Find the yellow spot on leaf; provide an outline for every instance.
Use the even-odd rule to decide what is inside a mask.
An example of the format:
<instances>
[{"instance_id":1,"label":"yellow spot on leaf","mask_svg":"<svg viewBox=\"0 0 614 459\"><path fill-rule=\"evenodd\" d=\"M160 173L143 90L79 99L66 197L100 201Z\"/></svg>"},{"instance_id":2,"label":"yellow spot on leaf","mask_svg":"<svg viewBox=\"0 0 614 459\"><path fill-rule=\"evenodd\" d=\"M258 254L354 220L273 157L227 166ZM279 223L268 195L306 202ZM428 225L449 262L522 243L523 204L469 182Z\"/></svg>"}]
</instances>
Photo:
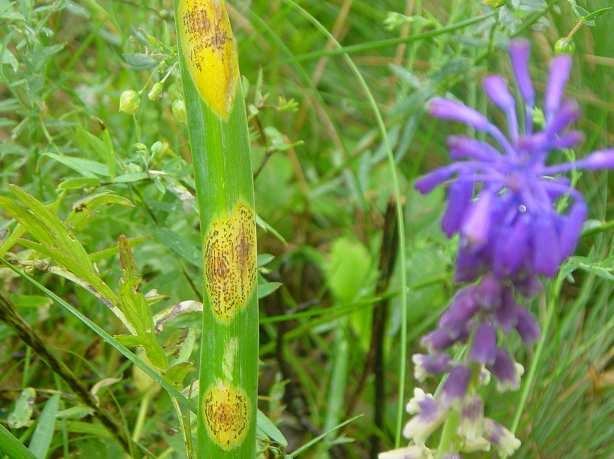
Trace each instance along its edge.
<instances>
[{"instance_id":1,"label":"yellow spot on leaf","mask_svg":"<svg viewBox=\"0 0 614 459\"><path fill-rule=\"evenodd\" d=\"M249 418L250 414L249 405L249 400L245 392L241 388L237 388L219 381L208 389L203 399L202 413L206 427L210 437L214 440L217 445L224 450L228 451L242 444L249 428Z\"/></svg>"},{"instance_id":2,"label":"yellow spot on leaf","mask_svg":"<svg viewBox=\"0 0 614 459\"><path fill-rule=\"evenodd\" d=\"M204 265L205 285L211 305L213 313L217 320L223 323L229 323L239 311L245 307L256 283L256 229L253 211L243 203L238 203L229 215L216 219L211 223L204 242Z\"/></svg>"},{"instance_id":3,"label":"yellow spot on leaf","mask_svg":"<svg viewBox=\"0 0 614 459\"><path fill-rule=\"evenodd\" d=\"M227 119L232 108L239 74L236 46L224 0L180 0L178 8L178 29L187 68L201 97L220 118Z\"/></svg>"}]
</instances>

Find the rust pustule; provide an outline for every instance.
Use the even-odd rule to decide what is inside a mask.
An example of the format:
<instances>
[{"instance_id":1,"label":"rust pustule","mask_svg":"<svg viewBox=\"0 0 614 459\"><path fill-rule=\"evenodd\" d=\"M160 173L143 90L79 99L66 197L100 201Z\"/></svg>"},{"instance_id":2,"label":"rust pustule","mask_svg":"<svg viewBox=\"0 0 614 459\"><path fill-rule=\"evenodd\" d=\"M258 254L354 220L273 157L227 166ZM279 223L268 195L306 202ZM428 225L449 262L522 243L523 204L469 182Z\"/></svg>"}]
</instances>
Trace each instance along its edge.
<instances>
[{"instance_id":1,"label":"rust pustule","mask_svg":"<svg viewBox=\"0 0 614 459\"><path fill-rule=\"evenodd\" d=\"M249 429L250 403L245 391L240 388L219 381L208 389L203 398L202 415L209 435L221 449L228 451L234 449L242 444Z\"/></svg>"},{"instance_id":2,"label":"rust pustule","mask_svg":"<svg viewBox=\"0 0 614 459\"><path fill-rule=\"evenodd\" d=\"M216 219L211 223L204 242L204 265L205 285L212 311L215 317L219 322L228 323L246 306L256 282L256 233L254 213L246 204L238 203L233 210L226 215Z\"/></svg>"}]
</instances>

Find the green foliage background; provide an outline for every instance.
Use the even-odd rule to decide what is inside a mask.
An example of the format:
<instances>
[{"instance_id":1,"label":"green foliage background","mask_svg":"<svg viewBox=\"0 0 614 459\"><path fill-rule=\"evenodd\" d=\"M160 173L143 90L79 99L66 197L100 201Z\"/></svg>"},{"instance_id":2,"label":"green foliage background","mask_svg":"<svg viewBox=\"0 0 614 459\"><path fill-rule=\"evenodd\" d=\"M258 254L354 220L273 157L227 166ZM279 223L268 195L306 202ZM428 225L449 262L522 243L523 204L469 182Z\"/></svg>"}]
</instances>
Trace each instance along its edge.
<instances>
[{"instance_id":1,"label":"green foliage background","mask_svg":"<svg viewBox=\"0 0 614 459\"><path fill-rule=\"evenodd\" d=\"M424 116L424 103L435 94L451 94L497 118L478 87L482 76L496 72L511 75L504 48L511 36L525 36L533 42L532 71L539 91L544 87L554 43L573 29L582 15L610 6L608 0L578 1L511 0L496 12L477 0L304 0L298 3L329 29L357 64L383 114L401 180L407 242L406 260L408 285L408 342L400 341L399 273L397 268L386 293L391 311L385 337L387 394L383 401L385 427L380 432L373 426L373 380L369 375L355 403L350 403L369 355L372 308L381 303L376 291L377 268L385 209L393 190L382 137L361 88L333 45L296 9L283 0L236 0L229 3L240 50L252 140L259 232L259 286L261 299L260 402L259 444L263 457L278 457L298 451L300 457L368 458L370 436L379 436L383 450L393 447L396 424L399 349L405 344L409 356L419 349L418 338L432 326L457 287L450 281L456 242L447 240L437 227L445 195L419 196L410 185L420 173L446 162L445 135L459 129ZM176 53L171 0L0 1L0 255L30 275L128 347L139 344L149 351L136 357L160 368L155 358L169 358L176 369L166 379L177 391L189 387L197 374L189 363L197 361L201 317L194 311L171 318L154 337L140 332L138 342L99 297L111 297L120 308L143 308L132 322L159 323L157 314L183 301L199 300L201 267L198 219ZM613 350L613 285L614 275L612 182L605 173L578 176L578 185L591 204L591 219L576 256L566 263L551 300L557 303L530 396L522 414L518 435L523 445L516 458L610 458L614 453ZM132 434L138 425L138 453L158 457L187 457L176 410L188 416L165 391L159 393L122 353L24 277L4 265L0 270L0 288L49 348L89 387L94 387L101 404ZM122 449L62 380L4 324L0 322L0 424L40 457L117 457ZM581 27L574 36L574 68L568 93L579 101L584 113L580 126L588 138L576 155L614 144L614 11L608 11ZM493 391L488 394L488 414L509 426L518 406L518 393L502 396ZM30 226L17 227L10 206L35 207L22 192L9 189L15 184L41 203ZM120 94L128 88L139 92L140 104L134 116L118 111ZM125 234L135 264L121 265L117 242ZM309 442L327 429L359 414L363 414L315 444ZM525 369L532 360L513 341ZM155 82L164 86L158 98L148 96ZM407 398L415 382L408 370ZM531 305L544 320L544 305ZM408 13L409 20L388 13Z\"/></svg>"}]
</instances>

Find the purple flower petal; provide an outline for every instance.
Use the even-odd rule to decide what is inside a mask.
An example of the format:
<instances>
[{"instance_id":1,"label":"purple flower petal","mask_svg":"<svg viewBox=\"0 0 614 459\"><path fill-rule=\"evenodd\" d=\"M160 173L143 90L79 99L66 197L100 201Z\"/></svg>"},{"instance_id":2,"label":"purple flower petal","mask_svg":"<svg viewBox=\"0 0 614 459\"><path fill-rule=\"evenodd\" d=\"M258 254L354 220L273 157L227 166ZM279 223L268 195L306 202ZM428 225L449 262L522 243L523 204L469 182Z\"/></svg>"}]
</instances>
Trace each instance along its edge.
<instances>
[{"instance_id":1,"label":"purple flower petal","mask_svg":"<svg viewBox=\"0 0 614 459\"><path fill-rule=\"evenodd\" d=\"M448 139L448 147L450 151L451 158L456 160L466 158L470 158L482 161L494 161L502 155L493 147L491 145L481 141L461 136L450 136Z\"/></svg>"},{"instance_id":2,"label":"purple flower petal","mask_svg":"<svg viewBox=\"0 0 614 459\"><path fill-rule=\"evenodd\" d=\"M487 95L495 105L505 112L512 110L515 110L515 101L508 88L505 79L499 75L493 75L486 77L483 81L483 87Z\"/></svg>"},{"instance_id":3,"label":"purple flower petal","mask_svg":"<svg viewBox=\"0 0 614 459\"><path fill-rule=\"evenodd\" d=\"M456 163L448 166L439 168L421 177L415 182L414 186L420 193L425 194L430 193L434 188L452 177L457 172L458 166Z\"/></svg>"},{"instance_id":4,"label":"purple flower petal","mask_svg":"<svg viewBox=\"0 0 614 459\"><path fill-rule=\"evenodd\" d=\"M530 236L529 227L530 229L529 219L526 215L518 219L516 223L503 234L496 243L495 252L495 261L494 265L495 271L498 275L510 275L515 273L521 266L527 254Z\"/></svg>"},{"instance_id":5,"label":"purple flower petal","mask_svg":"<svg viewBox=\"0 0 614 459\"><path fill-rule=\"evenodd\" d=\"M449 187L447 208L441 222L442 229L447 236L450 237L459 230L467 209L471 202L473 194L473 182L467 180L461 179L456 181Z\"/></svg>"},{"instance_id":6,"label":"purple flower petal","mask_svg":"<svg viewBox=\"0 0 614 459\"><path fill-rule=\"evenodd\" d=\"M466 394L471 375L471 370L464 366L456 366L450 373L442 389L442 400L445 406L448 406L458 400L462 399Z\"/></svg>"},{"instance_id":7,"label":"purple flower petal","mask_svg":"<svg viewBox=\"0 0 614 459\"><path fill-rule=\"evenodd\" d=\"M571 56L566 55L561 55L554 58L550 64L550 71L548 83L546 88L544 105L546 113L546 117L549 121L559 108L561 103L565 86L569 78L572 62Z\"/></svg>"},{"instance_id":8,"label":"purple flower petal","mask_svg":"<svg viewBox=\"0 0 614 459\"><path fill-rule=\"evenodd\" d=\"M498 348L496 350L496 356L493 363L487 366L498 381L500 390L515 390L519 387L520 377L514 362L505 350Z\"/></svg>"},{"instance_id":9,"label":"purple flower petal","mask_svg":"<svg viewBox=\"0 0 614 459\"><path fill-rule=\"evenodd\" d=\"M445 354L426 355L422 354L415 354L411 357L414 364L414 372L415 378L419 381L423 381L428 375L436 375L448 371L450 367L450 357Z\"/></svg>"},{"instance_id":10,"label":"purple flower petal","mask_svg":"<svg viewBox=\"0 0 614 459\"><path fill-rule=\"evenodd\" d=\"M484 259L480 256L480 252L477 252L468 247L461 247L457 255L455 274L455 282L470 282L476 279L483 270Z\"/></svg>"},{"instance_id":11,"label":"purple flower petal","mask_svg":"<svg viewBox=\"0 0 614 459\"><path fill-rule=\"evenodd\" d=\"M565 218L560 238L560 245L561 255L565 258L573 254L576 248L579 238L581 234L584 222L587 216L587 208L585 202L582 200L578 200L572 207L569 213Z\"/></svg>"},{"instance_id":12,"label":"purple flower petal","mask_svg":"<svg viewBox=\"0 0 614 459\"><path fill-rule=\"evenodd\" d=\"M564 130L578 119L581 112L578 104L574 101L568 101L563 102L559 110L557 110L549 120L546 130L548 136L552 136Z\"/></svg>"},{"instance_id":13,"label":"purple flower petal","mask_svg":"<svg viewBox=\"0 0 614 459\"><path fill-rule=\"evenodd\" d=\"M485 116L473 109L461 103L442 98L433 98L429 105L429 111L432 116L442 119L445 119L464 123L480 131L486 131L490 129L491 125Z\"/></svg>"},{"instance_id":14,"label":"purple flower petal","mask_svg":"<svg viewBox=\"0 0 614 459\"><path fill-rule=\"evenodd\" d=\"M532 107L534 105L535 95L530 75L529 68L530 46L529 42L525 40L515 40L510 43L509 50L510 57L517 85L520 92L527 105Z\"/></svg>"},{"instance_id":15,"label":"purple flower petal","mask_svg":"<svg viewBox=\"0 0 614 459\"><path fill-rule=\"evenodd\" d=\"M560 246L556 228L551 219L538 216L534 221L532 230L533 234L533 268L537 274L542 274L549 277L553 277L557 272L562 259Z\"/></svg>"},{"instance_id":16,"label":"purple flower petal","mask_svg":"<svg viewBox=\"0 0 614 459\"><path fill-rule=\"evenodd\" d=\"M578 131L571 131L563 134L557 139L555 141L553 146L557 149L567 149L572 148L577 146L583 142L585 137L583 133Z\"/></svg>"},{"instance_id":17,"label":"purple flower petal","mask_svg":"<svg viewBox=\"0 0 614 459\"><path fill-rule=\"evenodd\" d=\"M483 364L489 364L494 363L497 349L496 344L496 333L494 328L489 324L481 324L476 331L474 335L472 347L470 353L470 359L475 362Z\"/></svg>"},{"instance_id":18,"label":"purple flower petal","mask_svg":"<svg viewBox=\"0 0 614 459\"><path fill-rule=\"evenodd\" d=\"M424 336L421 340L421 345L432 353L439 351L443 351L455 343L455 340L447 333L449 332L439 329L438 329Z\"/></svg>"},{"instance_id":19,"label":"purple flower petal","mask_svg":"<svg viewBox=\"0 0 614 459\"><path fill-rule=\"evenodd\" d=\"M530 344L536 341L540 335L540 327L534 315L523 307L519 306L516 310L516 323L515 327L517 331L524 343Z\"/></svg>"},{"instance_id":20,"label":"purple flower petal","mask_svg":"<svg viewBox=\"0 0 614 459\"><path fill-rule=\"evenodd\" d=\"M487 241L490 228L492 207L493 203L493 197L492 193L484 192L479 197L476 203L473 204L462 227L462 232L464 237L471 246L478 248L484 245Z\"/></svg>"},{"instance_id":21,"label":"purple flower petal","mask_svg":"<svg viewBox=\"0 0 614 459\"><path fill-rule=\"evenodd\" d=\"M591 170L606 169L610 169L614 168L614 149L609 149L607 150L603 150L597 151L591 154L585 158L581 160L576 162L576 167L579 169L587 169Z\"/></svg>"},{"instance_id":22,"label":"purple flower petal","mask_svg":"<svg viewBox=\"0 0 614 459\"><path fill-rule=\"evenodd\" d=\"M447 311L442 316L439 322L440 329L444 330L451 336L455 338L459 338L467 333L469 322L478 310L479 306L473 294L474 287L467 287L457 293Z\"/></svg>"},{"instance_id":23,"label":"purple flower petal","mask_svg":"<svg viewBox=\"0 0 614 459\"><path fill-rule=\"evenodd\" d=\"M490 311L499 307L502 299L503 287L501 281L493 275L485 275L475 289L475 300L479 305L482 308L487 311Z\"/></svg>"},{"instance_id":24,"label":"purple flower petal","mask_svg":"<svg viewBox=\"0 0 614 459\"><path fill-rule=\"evenodd\" d=\"M503 299L500 305L495 311L495 318L498 324L504 332L508 332L515 326L517 322L516 309L520 307L516 302L512 290L508 288L504 290Z\"/></svg>"},{"instance_id":25,"label":"purple flower petal","mask_svg":"<svg viewBox=\"0 0 614 459\"><path fill-rule=\"evenodd\" d=\"M499 457L504 458L512 456L516 450L520 447L521 443L511 432L491 419L486 418L484 421L485 438L492 443L497 450Z\"/></svg>"}]
</instances>

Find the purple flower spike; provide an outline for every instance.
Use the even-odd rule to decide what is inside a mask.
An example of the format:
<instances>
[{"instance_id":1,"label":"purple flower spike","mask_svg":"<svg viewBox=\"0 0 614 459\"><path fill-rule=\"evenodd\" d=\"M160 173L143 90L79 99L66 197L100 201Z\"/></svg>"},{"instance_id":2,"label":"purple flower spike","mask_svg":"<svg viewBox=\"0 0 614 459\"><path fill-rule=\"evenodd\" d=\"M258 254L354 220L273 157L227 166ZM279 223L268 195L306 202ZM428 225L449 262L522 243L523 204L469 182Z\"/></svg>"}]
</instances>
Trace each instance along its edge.
<instances>
[{"instance_id":1,"label":"purple flower spike","mask_svg":"<svg viewBox=\"0 0 614 459\"><path fill-rule=\"evenodd\" d=\"M584 139L581 132L567 130L579 117L580 111L576 102L564 100L564 89L570 74L571 58L562 55L552 61L545 97L546 125L542 131L534 133L531 124L535 95L529 72L529 43L525 41L511 41L509 51L516 82L525 103L525 132L518 132L516 104L503 78L495 75L484 79L484 90L492 101L505 112L510 129L510 140L482 114L456 101L436 98L430 102L430 113L437 118L461 122L491 135L497 142L492 144L455 135L447 140L453 164L430 173L416 182L416 188L425 194L441 184L449 185L448 204L441 226L448 237L458 233L461 237L455 277L459 281L473 281L486 271L516 283L539 275L554 276L562 263L575 249L587 214L582 195L572 188L569 180L557 175L576 169L614 169L614 149L603 149L576 162L552 165L549 156L557 150L576 146ZM557 208L559 198L569 194L573 199L571 209L561 212Z\"/></svg>"},{"instance_id":2,"label":"purple flower spike","mask_svg":"<svg viewBox=\"0 0 614 459\"><path fill-rule=\"evenodd\" d=\"M529 311L519 305L516 310L516 329L523 341L527 344L535 342L540 337L540 327L535 317Z\"/></svg>"},{"instance_id":3,"label":"purple flower spike","mask_svg":"<svg viewBox=\"0 0 614 459\"><path fill-rule=\"evenodd\" d=\"M481 324L476 331L474 336L473 343L470 353L470 357L472 361L483 364L491 364L495 362L496 352L497 349L496 344L496 330L489 324Z\"/></svg>"},{"instance_id":4,"label":"purple flower spike","mask_svg":"<svg viewBox=\"0 0 614 459\"><path fill-rule=\"evenodd\" d=\"M462 366L456 366L450 373L442 389L442 401L445 406L449 406L453 403L460 400L465 397L471 376L471 371L468 367Z\"/></svg>"},{"instance_id":5,"label":"purple flower spike","mask_svg":"<svg viewBox=\"0 0 614 459\"><path fill-rule=\"evenodd\" d=\"M510 57L517 85L526 105L531 107L534 105L535 95L529 70L530 44L527 40L515 40L510 43L509 50Z\"/></svg>"},{"instance_id":6,"label":"purple flower spike","mask_svg":"<svg viewBox=\"0 0 614 459\"><path fill-rule=\"evenodd\" d=\"M548 84L546 89L544 105L545 107L547 119L550 119L552 115L558 110L563 96L565 86L568 80L571 69L572 61L571 57L568 55L562 55L552 59L550 66L550 74Z\"/></svg>"}]
</instances>

